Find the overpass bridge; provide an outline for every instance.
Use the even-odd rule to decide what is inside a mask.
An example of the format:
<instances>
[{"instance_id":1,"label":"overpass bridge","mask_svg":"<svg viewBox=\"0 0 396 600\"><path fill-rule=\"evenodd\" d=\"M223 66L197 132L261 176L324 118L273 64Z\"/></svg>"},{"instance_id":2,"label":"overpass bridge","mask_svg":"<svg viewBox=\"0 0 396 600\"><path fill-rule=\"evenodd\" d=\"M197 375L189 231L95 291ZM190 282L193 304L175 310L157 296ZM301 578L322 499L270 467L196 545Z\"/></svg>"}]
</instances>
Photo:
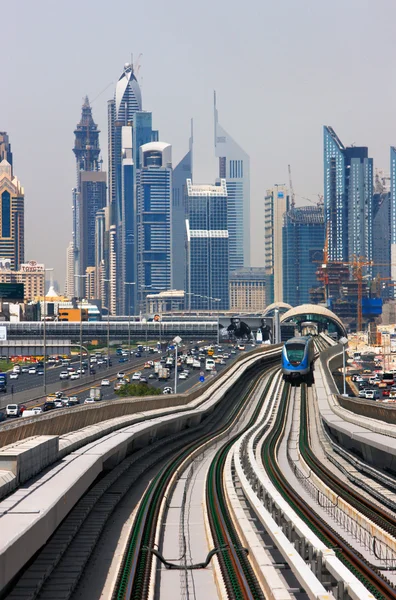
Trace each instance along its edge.
<instances>
[{"instance_id":1,"label":"overpass bridge","mask_svg":"<svg viewBox=\"0 0 396 600\"><path fill-rule=\"evenodd\" d=\"M173 320L149 321L137 321L126 318L109 319L105 321L69 322L46 321L45 326L45 333L48 340L69 340L76 343L82 338L86 340L98 339L125 342L129 339L142 341L150 339L169 340L178 335L184 339L199 340L217 340L221 321L230 316L220 315L216 317L192 317L178 317ZM280 303L272 305L263 311L262 315L254 314L240 315L240 319L249 322L256 322L256 327L260 327L261 319L273 313L275 308L279 308L283 313L280 318L281 324L293 323L298 330L301 321L312 320L320 324L320 331L335 331L339 335L346 335L346 330L341 320L331 311L324 307L308 304L289 309L289 305ZM43 339L44 331L44 322L22 322L16 323L6 322L7 340L38 340ZM0 342L0 348L6 346L5 342Z\"/></svg>"}]
</instances>

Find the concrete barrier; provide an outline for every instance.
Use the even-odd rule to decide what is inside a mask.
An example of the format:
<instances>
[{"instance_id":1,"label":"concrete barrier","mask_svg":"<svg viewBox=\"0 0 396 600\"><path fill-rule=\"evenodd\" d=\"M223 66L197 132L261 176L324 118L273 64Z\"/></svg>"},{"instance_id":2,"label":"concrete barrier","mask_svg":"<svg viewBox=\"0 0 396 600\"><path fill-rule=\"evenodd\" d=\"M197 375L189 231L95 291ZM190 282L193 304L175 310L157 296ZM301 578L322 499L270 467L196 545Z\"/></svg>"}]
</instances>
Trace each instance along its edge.
<instances>
[{"instance_id":1,"label":"concrete barrier","mask_svg":"<svg viewBox=\"0 0 396 600\"><path fill-rule=\"evenodd\" d=\"M128 398L120 400L101 401L96 405L81 405L71 408L52 411L46 414L8 423L0 428L0 448L32 436L49 435L61 436L74 431L108 420L150 410L185 407L220 379L227 377L227 373L236 365L248 356L264 353L275 346L262 346L247 353L243 353L223 370L220 376L206 382L201 386L188 393L173 395L167 395L139 398Z\"/></svg>"},{"instance_id":2,"label":"concrete barrier","mask_svg":"<svg viewBox=\"0 0 396 600\"><path fill-rule=\"evenodd\" d=\"M12 473L15 487L25 482L51 464L58 458L59 446L59 440L58 436L38 436L23 440L0 450L0 471L7 471Z\"/></svg>"}]
</instances>

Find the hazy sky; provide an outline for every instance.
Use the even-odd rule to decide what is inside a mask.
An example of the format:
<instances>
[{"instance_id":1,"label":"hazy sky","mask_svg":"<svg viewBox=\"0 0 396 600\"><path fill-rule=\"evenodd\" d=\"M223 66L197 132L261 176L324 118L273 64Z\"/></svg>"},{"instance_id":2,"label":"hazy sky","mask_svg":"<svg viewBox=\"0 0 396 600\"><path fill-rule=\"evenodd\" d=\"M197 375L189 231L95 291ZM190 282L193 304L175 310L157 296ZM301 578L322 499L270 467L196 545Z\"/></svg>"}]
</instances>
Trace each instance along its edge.
<instances>
[{"instance_id":1,"label":"hazy sky","mask_svg":"<svg viewBox=\"0 0 396 600\"><path fill-rule=\"evenodd\" d=\"M0 98L0 129L10 134L14 158L14 170L25 189L26 259L36 259L53 268L63 290L66 247L71 238L71 189L75 185L74 128L80 117L82 100L86 93L93 101L93 115L101 130L101 145L107 171L107 104L125 62L141 53L143 109L153 111L154 126L159 129L161 139L172 144L174 166L187 149L190 117L195 117L195 182L212 182L218 171L213 146L213 89L216 89L220 123L251 156L252 265L262 265L263 196L267 187L288 181L287 164L291 164L295 193L314 199L323 192L322 149L322 124L331 125L345 144L367 145L376 166L389 170L389 146L396 143L395 103L396 0L201 0L197 1L69 0L60 3L53 0L13 0L2 5L2 48Z\"/></svg>"}]
</instances>

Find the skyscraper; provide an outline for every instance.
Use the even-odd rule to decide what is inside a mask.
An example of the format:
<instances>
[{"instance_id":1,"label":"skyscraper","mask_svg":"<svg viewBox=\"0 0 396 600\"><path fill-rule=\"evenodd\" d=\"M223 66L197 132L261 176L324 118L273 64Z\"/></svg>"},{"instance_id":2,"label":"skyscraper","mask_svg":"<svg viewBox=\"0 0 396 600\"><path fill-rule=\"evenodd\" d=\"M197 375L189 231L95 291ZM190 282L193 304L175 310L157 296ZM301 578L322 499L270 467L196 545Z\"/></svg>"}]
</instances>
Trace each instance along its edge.
<instances>
[{"instance_id":1,"label":"skyscraper","mask_svg":"<svg viewBox=\"0 0 396 600\"><path fill-rule=\"evenodd\" d=\"M277 185L267 191L264 201L264 242L265 246L264 263L266 275L266 300L267 304L283 301L283 248L282 243L283 229L283 217L285 213L289 208L289 198L287 190L284 185Z\"/></svg>"},{"instance_id":2,"label":"skyscraper","mask_svg":"<svg viewBox=\"0 0 396 600\"><path fill-rule=\"evenodd\" d=\"M193 180L193 123L191 119L191 132L188 151L173 170L173 185L172 208L172 258L173 280L173 288L180 290L185 289L186 280L186 231L185 227L186 211L187 179Z\"/></svg>"},{"instance_id":3,"label":"skyscraper","mask_svg":"<svg viewBox=\"0 0 396 600\"><path fill-rule=\"evenodd\" d=\"M141 91L134 72L133 65L126 63L122 73L117 83L114 98L108 102L108 131L109 201L111 209L111 221L116 229L112 233L112 238L115 243L112 274L110 284L111 304L119 314L125 314L125 284L127 280L126 265L132 263L132 269L135 262L134 256L126 258L127 243L129 247L134 243L131 234L136 226L133 222L134 198L133 190L134 184L131 180L136 169L134 161L133 133L131 129L135 113L142 111ZM127 156L123 152L123 137L128 146ZM129 272L129 277L134 275Z\"/></svg>"},{"instance_id":4,"label":"skyscraper","mask_svg":"<svg viewBox=\"0 0 396 600\"><path fill-rule=\"evenodd\" d=\"M0 132L0 161L1 163L4 159L5 160L11 165L11 170L12 168L13 160L11 148L11 143L10 145L8 134L5 132Z\"/></svg>"},{"instance_id":5,"label":"skyscraper","mask_svg":"<svg viewBox=\"0 0 396 600\"><path fill-rule=\"evenodd\" d=\"M0 227L0 259L9 259L12 270L19 270L20 264L24 262L24 190L16 176L14 176L11 164L4 158L0 163L0 212L1 216Z\"/></svg>"},{"instance_id":6,"label":"skyscraper","mask_svg":"<svg viewBox=\"0 0 396 600\"><path fill-rule=\"evenodd\" d=\"M191 180L187 180L188 206L188 215L186 223L188 251L187 256L187 284L188 304L192 309L228 310L229 306L229 233L227 227L227 185L225 179L221 179L218 185L193 185Z\"/></svg>"},{"instance_id":7,"label":"skyscraper","mask_svg":"<svg viewBox=\"0 0 396 600\"><path fill-rule=\"evenodd\" d=\"M99 159L100 154L99 137L99 130L92 117L92 111L87 96L83 102L81 119L75 130L75 144L73 149L76 159L77 185L73 193L73 242L75 257L75 275L85 275L87 267L95 267L95 226L96 212L106 206L106 173L100 171L101 163ZM75 286L77 293L81 298L84 294L84 283L78 277Z\"/></svg>"},{"instance_id":8,"label":"skyscraper","mask_svg":"<svg viewBox=\"0 0 396 600\"><path fill-rule=\"evenodd\" d=\"M392 146L390 149L390 199L391 221L391 273L392 281L396 283L396 147Z\"/></svg>"},{"instance_id":9,"label":"skyscraper","mask_svg":"<svg viewBox=\"0 0 396 600\"><path fill-rule=\"evenodd\" d=\"M138 302L141 311L144 306L144 301L146 294L172 288L172 270L171 266L172 254L172 146L163 142L151 142L140 146L140 162L141 168L137 170L136 188L137 210L137 274Z\"/></svg>"},{"instance_id":10,"label":"skyscraper","mask_svg":"<svg viewBox=\"0 0 396 600\"><path fill-rule=\"evenodd\" d=\"M71 298L75 297L75 255L74 251L73 242L71 241L68 246L66 250L66 271L65 292L65 296L71 299Z\"/></svg>"},{"instance_id":11,"label":"skyscraper","mask_svg":"<svg viewBox=\"0 0 396 600\"><path fill-rule=\"evenodd\" d=\"M283 235L283 301L295 306L310 302L310 289L317 287L316 271L323 259L323 252L325 232L324 225L324 215L323 206L313 206L293 207L284 214Z\"/></svg>"},{"instance_id":12,"label":"skyscraper","mask_svg":"<svg viewBox=\"0 0 396 600\"><path fill-rule=\"evenodd\" d=\"M368 147L345 147L331 127L324 126L324 199L325 223L328 234L328 250L330 260L349 261L353 255L362 256L369 260L372 260L372 207L373 185L373 160L368 157Z\"/></svg>"},{"instance_id":13,"label":"skyscraper","mask_svg":"<svg viewBox=\"0 0 396 600\"><path fill-rule=\"evenodd\" d=\"M219 160L219 177L226 180L227 186L228 208L229 254L229 269L233 271L244 266L250 266L250 158L218 122L218 113L216 103L216 93L214 93L214 133L215 153Z\"/></svg>"}]
</instances>

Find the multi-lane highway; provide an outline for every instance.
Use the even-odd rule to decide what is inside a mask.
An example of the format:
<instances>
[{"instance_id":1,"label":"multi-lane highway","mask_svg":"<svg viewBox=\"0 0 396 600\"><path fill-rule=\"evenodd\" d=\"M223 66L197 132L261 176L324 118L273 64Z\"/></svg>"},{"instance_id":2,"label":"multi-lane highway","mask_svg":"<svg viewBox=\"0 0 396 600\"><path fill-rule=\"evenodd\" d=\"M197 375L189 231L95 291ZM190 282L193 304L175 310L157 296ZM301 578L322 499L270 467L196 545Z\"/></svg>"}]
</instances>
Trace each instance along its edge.
<instances>
[{"instance_id":1,"label":"multi-lane highway","mask_svg":"<svg viewBox=\"0 0 396 600\"><path fill-rule=\"evenodd\" d=\"M47 395L61 390L66 396L77 396L81 404L88 396L90 388L100 386L103 394L103 399L108 400L117 397L114 392L114 384L117 379L117 373L121 371L128 376L139 370L147 379L154 369L144 369L144 362L149 361L159 360L160 354L151 354L147 352L140 357L131 356L127 362L120 362L120 357L114 353L110 354L111 366L103 365L94 365L96 373L92 375L84 374L80 380L60 380L60 372L65 370L64 366L55 366L47 367ZM21 373L17 380L9 380L8 384L7 393L0 397L0 409L4 409L10 403L24 404L30 406L43 404L45 398L43 386L43 377L37 374ZM183 393L195 385L201 384L200 380L201 374L204 369L204 362L201 362L201 369L196 369L186 366L191 373L186 380L177 380L177 392ZM175 388L175 372L172 368L170 379L166 381L160 381L156 379L148 379L149 384L162 389L167 386ZM101 386L102 379L110 379L110 386ZM72 365L77 370L79 366L79 359L75 359ZM227 363L233 360L240 352L232 354ZM217 373L223 369L224 365L217 364ZM204 378L213 377L213 374L204 372ZM186 345L183 350L187 349Z\"/></svg>"}]
</instances>

